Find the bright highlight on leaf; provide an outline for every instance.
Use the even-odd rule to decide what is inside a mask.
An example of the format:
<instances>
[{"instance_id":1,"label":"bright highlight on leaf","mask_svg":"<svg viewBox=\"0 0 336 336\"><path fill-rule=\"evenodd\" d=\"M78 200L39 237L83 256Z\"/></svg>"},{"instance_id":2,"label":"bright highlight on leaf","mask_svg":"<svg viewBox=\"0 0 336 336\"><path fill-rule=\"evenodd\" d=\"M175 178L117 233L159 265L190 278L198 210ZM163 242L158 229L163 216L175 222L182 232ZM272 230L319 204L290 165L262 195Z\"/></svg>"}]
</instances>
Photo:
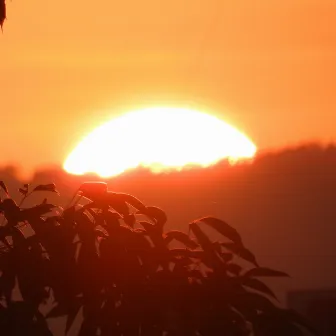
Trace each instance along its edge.
<instances>
[{"instance_id":1,"label":"bright highlight on leaf","mask_svg":"<svg viewBox=\"0 0 336 336\"><path fill-rule=\"evenodd\" d=\"M224 158L234 161L253 157L256 151L256 146L243 134L223 121L208 114L186 109L174 108L151 108L129 113L113 120L96 129L81 142L68 157L64 164L64 168L67 172L79 175L87 173L95 173L103 177L108 177L120 174L127 170L141 166L150 168L154 172L159 172L168 169L180 169L187 165L208 166L213 164Z\"/></svg>"}]
</instances>

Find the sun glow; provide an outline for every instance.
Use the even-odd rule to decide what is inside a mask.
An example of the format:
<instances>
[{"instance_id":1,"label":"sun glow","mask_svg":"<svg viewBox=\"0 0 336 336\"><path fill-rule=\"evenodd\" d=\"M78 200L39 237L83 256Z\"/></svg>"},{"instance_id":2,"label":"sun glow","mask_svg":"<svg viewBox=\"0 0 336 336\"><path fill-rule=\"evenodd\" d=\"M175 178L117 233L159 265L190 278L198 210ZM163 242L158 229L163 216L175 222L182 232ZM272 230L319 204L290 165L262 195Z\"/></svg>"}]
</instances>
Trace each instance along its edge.
<instances>
[{"instance_id":1,"label":"sun glow","mask_svg":"<svg viewBox=\"0 0 336 336\"><path fill-rule=\"evenodd\" d=\"M187 165L196 165L205 167L213 164L224 158L234 161L254 157L257 147L243 134L223 121L211 115L192 110L177 108L150 108L128 113L110 121L97 128L79 143L67 158L64 164L64 168L67 172L78 175L89 173L95 173L103 177L108 177L120 174L127 170L140 166L147 167L156 172L168 169L180 169Z\"/></svg>"}]
</instances>

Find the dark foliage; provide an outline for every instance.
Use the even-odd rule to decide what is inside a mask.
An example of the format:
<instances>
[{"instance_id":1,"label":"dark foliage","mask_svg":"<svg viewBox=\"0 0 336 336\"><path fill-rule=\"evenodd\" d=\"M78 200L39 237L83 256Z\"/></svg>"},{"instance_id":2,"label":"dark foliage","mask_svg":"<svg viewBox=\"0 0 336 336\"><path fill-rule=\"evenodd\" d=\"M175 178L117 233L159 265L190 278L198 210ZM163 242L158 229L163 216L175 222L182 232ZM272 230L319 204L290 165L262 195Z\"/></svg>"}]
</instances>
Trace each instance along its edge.
<instances>
[{"instance_id":1,"label":"dark foliage","mask_svg":"<svg viewBox=\"0 0 336 336\"><path fill-rule=\"evenodd\" d=\"M168 218L158 207L146 206L132 195L110 192L103 183L87 183L78 190L79 199L86 198L85 205L75 203L57 215L53 213L55 207L45 201L31 208L23 209L12 200L6 187L2 182L1 186L5 197L0 204L0 210L5 218L0 230L0 329L3 335L51 335L47 322L48 318L66 316L66 332L68 332L76 319L81 318L81 326L78 335L121 335L125 336L138 335L184 335L271 336L305 335L304 332L314 332L302 317L290 310L280 308L271 289L262 282L259 277L287 276L287 274L259 266L255 257L244 245L241 237L236 230L226 223L213 217L205 217L190 223L189 235L179 231L164 232L164 226ZM33 192L40 191L58 192L53 184L34 187L30 193L27 184L20 191L24 199ZM223 237L223 242L213 242L204 232L203 227L215 228ZM53 300L53 306L45 316L39 310L48 300ZM241 258L251 263L252 267L244 270L237 262ZM13 297L15 290L19 290L22 300L16 302ZM184 246L177 248L174 243Z\"/></svg>"},{"instance_id":2,"label":"dark foliage","mask_svg":"<svg viewBox=\"0 0 336 336\"><path fill-rule=\"evenodd\" d=\"M0 27L2 28L4 21L6 18L6 7L5 0L0 0Z\"/></svg>"}]
</instances>

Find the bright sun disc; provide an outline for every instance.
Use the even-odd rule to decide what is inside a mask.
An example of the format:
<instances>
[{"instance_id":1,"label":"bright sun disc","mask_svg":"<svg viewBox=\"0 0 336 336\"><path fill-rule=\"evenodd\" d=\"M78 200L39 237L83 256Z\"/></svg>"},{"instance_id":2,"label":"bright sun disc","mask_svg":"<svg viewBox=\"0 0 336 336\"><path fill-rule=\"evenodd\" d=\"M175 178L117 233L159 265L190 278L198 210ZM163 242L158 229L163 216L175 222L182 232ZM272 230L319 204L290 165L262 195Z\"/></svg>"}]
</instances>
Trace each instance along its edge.
<instances>
[{"instance_id":1,"label":"bright sun disc","mask_svg":"<svg viewBox=\"0 0 336 336\"><path fill-rule=\"evenodd\" d=\"M155 172L173 168L178 170L187 165L196 165L205 167L213 164L224 158L234 161L254 157L257 147L243 134L223 121L208 114L186 109L176 108L150 108L128 113L110 121L97 128L80 142L67 158L64 164L64 168L67 172L78 175L89 173L95 173L103 177L108 177L120 174L126 170L140 166L148 167Z\"/></svg>"}]
</instances>

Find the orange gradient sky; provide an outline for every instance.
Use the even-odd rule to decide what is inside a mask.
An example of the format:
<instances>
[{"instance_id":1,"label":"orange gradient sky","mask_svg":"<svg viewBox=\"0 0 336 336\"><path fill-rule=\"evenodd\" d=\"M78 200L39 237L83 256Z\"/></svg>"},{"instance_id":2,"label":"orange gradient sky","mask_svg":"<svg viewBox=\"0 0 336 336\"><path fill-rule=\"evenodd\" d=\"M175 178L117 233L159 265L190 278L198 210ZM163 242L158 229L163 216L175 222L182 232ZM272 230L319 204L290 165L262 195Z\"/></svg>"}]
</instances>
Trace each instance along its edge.
<instances>
[{"instance_id":1,"label":"orange gradient sky","mask_svg":"<svg viewBox=\"0 0 336 336\"><path fill-rule=\"evenodd\" d=\"M80 139L97 126L121 112L159 105L185 107L212 112L248 135L260 149L274 148L304 141L319 140L328 141L336 139L336 83L336 2L332 0L199 0L169 0L78 1L8 0L8 19L0 36L1 120L1 165L7 162L24 162L26 170L48 162L61 163Z\"/></svg>"}]
</instances>

